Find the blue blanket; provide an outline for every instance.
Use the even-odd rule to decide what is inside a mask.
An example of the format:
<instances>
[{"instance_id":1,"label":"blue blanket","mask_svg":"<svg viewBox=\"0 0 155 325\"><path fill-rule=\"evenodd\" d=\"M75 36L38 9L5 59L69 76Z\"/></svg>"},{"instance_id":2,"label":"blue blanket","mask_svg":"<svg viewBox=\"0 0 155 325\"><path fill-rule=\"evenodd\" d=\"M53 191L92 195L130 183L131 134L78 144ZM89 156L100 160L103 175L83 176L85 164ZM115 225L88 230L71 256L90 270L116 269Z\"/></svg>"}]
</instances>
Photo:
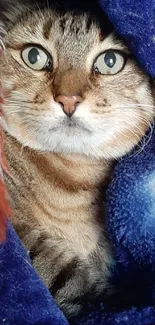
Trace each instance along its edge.
<instances>
[{"instance_id":1,"label":"blue blanket","mask_svg":"<svg viewBox=\"0 0 155 325\"><path fill-rule=\"evenodd\" d=\"M108 232L112 240L117 259L117 267L112 279L117 288L117 292L109 301L105 301L101 298L93 304L89 302L84 312L78 317L70 321L70 325L113 325L117 324L124 325L155 325L155 225L155 131L150 130L147 135L148 143L144 150L138 153L138 147L129 155L121 159L114 171L113 178L107 193L106 219ZM32 267L28 256L10 223L8 221L7 242L0 244L0 325L66 325L69 323L54 302L50 294ZM120 35L122 35L146 72L153 76L155 75L155 0L100 0L100 4L104 9Z\"/></svg>"}]
</instances>

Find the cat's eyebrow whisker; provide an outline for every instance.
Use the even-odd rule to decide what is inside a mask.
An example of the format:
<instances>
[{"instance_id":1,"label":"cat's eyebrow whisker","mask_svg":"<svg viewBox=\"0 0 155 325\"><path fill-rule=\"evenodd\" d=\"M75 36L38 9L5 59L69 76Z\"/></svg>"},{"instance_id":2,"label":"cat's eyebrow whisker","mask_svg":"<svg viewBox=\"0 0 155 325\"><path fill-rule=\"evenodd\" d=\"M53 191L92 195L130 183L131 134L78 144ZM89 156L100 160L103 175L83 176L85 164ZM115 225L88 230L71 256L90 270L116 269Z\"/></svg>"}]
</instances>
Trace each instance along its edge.
<instances>
[{"instance_id":1,"label":"cat's eyebrow whisker","mask_svg":"<svg viewBox=\"0 0 155 325\"><path fill-rule=\"evenodd\" d=\"M50 10L49 1L50 0L46 0L46 2L48 10Z\"/></svg>"},{"instance_id":2,"label":"cat's eyebrow whisker","mask_svg":"<svg viewBox=\"0 0 155 325\"><path fill-rule=\"evenodd\" d=\"M41 25L44 21L44 15L40 7L38 2L36 0L34 1L37 8L41 17L40 21Z\"/></svg>"}]
</instances>

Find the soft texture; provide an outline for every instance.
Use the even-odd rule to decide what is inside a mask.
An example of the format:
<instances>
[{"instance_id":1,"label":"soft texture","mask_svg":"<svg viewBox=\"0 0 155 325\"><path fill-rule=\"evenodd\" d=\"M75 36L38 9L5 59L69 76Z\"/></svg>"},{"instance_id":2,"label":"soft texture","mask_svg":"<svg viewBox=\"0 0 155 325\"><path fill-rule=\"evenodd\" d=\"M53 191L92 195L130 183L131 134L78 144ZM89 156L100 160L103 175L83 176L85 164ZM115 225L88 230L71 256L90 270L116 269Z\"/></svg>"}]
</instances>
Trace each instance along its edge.
<instances>
[{"instance_id":1,"label":"soft texture","mask_svg":"<svg viewBox=\"0 0 155 325\"><path fill-rule=\"evenodd\" d=\"M111 238L117 258L117 274L114 274L113 280L117 286L123 292L119 292L108 304L102 302L98 303L95 307L91 306L91 312L74 324L103 324L140 325L147 324L151 325L155 324L155 290L155 196L155 132L150 131L142 141L140 146L146 142L146 146L142 151L138 145L134 151L120 161L116 167L113 175L113 179L107 193L107 209L106 213L107 221L107 228Z\"/></svg>"},{"instance_id":2,"label":"soft texture","mask_svg":"<svg viewBox=\"0 0 155 325\"><path fill-rule=\"evenodd\" d=\"M155 62L154 58L155 54L155 1L153 0L99 0L100 4L113 24L117 32L123 37L141 65L150 75L155 76Z\"/></svg>"},{"instance_id":3,"label":"soft texture","mask_svg":"<svg viewBox=\"0 0 155 325\"><path fill-rule=\"evenodd\" d=\"M11 325L66 325L69 324L54 302L50 294L37 275L30 263L28 255L17 236L10 223L8 223L8 229L7 233L8 237L8 241L0 245L0 310L0 324Z\"/></svg>"},{"instance_id":4,"label":"soft texture","mask_svg":"<svg viewBox=\"0 0 155 325\"><path fill-rule=\"evenodd\" d=\"M120 291L108 302L99 301L87 307L84 314L71 321L71 325L105 325L117 324L122 325L155 325L155 275L154 271L155 265L155 147L155 133L149 132L143 141L147 144L140 152L138 147L129 155L121 160L116 167L113 175L113 179L107 194L107 205L106 212L107 228L113 244L117 258L117 267L112 280ZM15 325L40 324L57 325L67 324L67 321L55 304L48 291L37 276L22 245L10 224L8 224L8 241L0 245L0 271L1 275L0 298L0 324ZM100 0L101 5L105 10L116 29L127 41L140 63L148 73L154 76L155 72L155 4L153 0L108 0Z\"/></svg>"}]
</instances>

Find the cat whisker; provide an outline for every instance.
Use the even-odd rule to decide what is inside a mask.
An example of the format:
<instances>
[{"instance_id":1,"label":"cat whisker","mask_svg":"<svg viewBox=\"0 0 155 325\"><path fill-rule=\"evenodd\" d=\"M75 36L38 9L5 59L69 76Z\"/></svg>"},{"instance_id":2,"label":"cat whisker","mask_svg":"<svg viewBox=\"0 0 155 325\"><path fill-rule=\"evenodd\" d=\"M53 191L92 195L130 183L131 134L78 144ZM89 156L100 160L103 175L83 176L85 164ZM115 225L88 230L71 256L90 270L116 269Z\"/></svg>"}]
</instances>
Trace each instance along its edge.
<instances>
[{"instance_id":1,"label":"cat whisker","mask_svg":"<svg viewBox=\"0 0 155 325\"><path fill-rule=\"evenodd\" d=\"M7 103L13 105L17 106L15 105L19 106L18 107L22 105L22 104L26 105L25 104L28 106L32 105L33 103L33 101L22 100L11 98L12 99L7 99Z\"/></svg>"},{"instance_id":2,"label":"cat whisker","mask_svg":"<svg viewBox=\"0 0 155 325\"><path fill-rule=\"evenodd\" d=\"M130 104L128 105L119 105L114 107L117 109L130 109L134 110L138 108L140 110L142 110L146 112L146 109L155 109L155 106L154 105L142 104ZM148 111L149 113L149 110Z\"/></svg>"},{"instance_id":3,"label":"cat whisker","mask_svg":"<svg viewBox=\"0 0 155 325\"><path fill-rule=\"evenodd\" d=\"M128 107L126 108L131 107L140 107L138 106L143 107L148 107L155 108L155 106L153 105L146 104L142 104L132 103L133 104L129 104L125 105L127 104L123 105L125 104L117 105L116 106L116 107L120 108L119 107L123 108L126 107L124 108Z\"/></svg>"},{"instance_id":4,"label":"cat whisker","mask_svg":"<svg viewBox=\"0 0 155 325\"><path fill-rule=\"evenodd\" d=\"M149 127L150 131L149 135L145 134L141 140L142 141L142 145L140 149L140 151L138 151L138 152L134 154L134 156L138 154L144 150L144 149L148 144L151 140L153 132L154 125L154 121L152 125L150 123Z\"/></svg>"},{"instance_id":5,"label":"cat whisker","mask_svg":"<svg viewBox=\"0 0 155 325\"><path fill-rule=\"evenodd\" d=\"M29 131L28 129L27 136L24 136L23 139L24 141L22 142L24 142L21 149L20 153L22 154L24 147L28 145L28 141L38 129L38 127L34 128L31 133L30 131L29 133Z\"/></svg>"},{"instance_id":6,"label":"cat whisker","mask_svg":"<svg viewBox=\"0 0 155 325\"><path fill-rule=\"evenodd\" d=\"M10 116L18 113L22 113L21 112L20 110L11 110L13 111L9 111L5 112L6 117L7 116Z\"/></svg>"},{"instance_id":7,"label":"cat whisker","mask_svg":"<svg viewBox=\"0 0 155 325\"><path fill-rule=\"evenodd\" d=\"M35 121L23 120L24 121L20 121L20 125L23 125L24 123L24 126L29 127L37 125L35 123Z\"/></svg>"},{"instance_id":8,"label":"cat whisker","mask_svg":"<svg viewBox=\"0 0 155 325\"><path fill-rule=\"evenodd\" d=\"M154 126L154 121L151 125L151 123L147 123L150 130L150 132L149 137L147 134L143 136L143 134L141 131L141 136L139 136L139 143L137 144L137 148L140 148L137 151L130 155L129 154L129 158L131 158L138 155L143 151L150 141L151 140ZM122 132L121 134L126 137L127 140L130 140L130 138L126 136L127 135ZM139 129L136 125L135 127L139 132ZM134 132L133 133L136 137L136 133Z\"/></svg>"},{"instance_id":9,"label":"cat whisker","mask_svg":"<svg viewBox=\"0 0 155 325\"><path fill-rule=\"evenodd\" d=\"M134 125L132 120L132 123L134 130L131 130L130 125L126 125L125 129L131 132L137 138L137 142L138 142L136 146L137 150L132 154L132 153L127 157L131 158L139 154L143 151L150 141L151 140L154 126L154 121L150 122L147 122L149 121L142 117L141 116L141 120L146 123L147 127L148 125L148 131L150 128L150 131L149 135L147 134L144 135L142 130L135 124ZM120 130L119 135L123 136L123 139L126 138L129 142L133 142L132 141L130 138L126 133L122 131L122 133ZM121 140L119 140L119 137L116 129L115 136L117 142L121 147L123 143L124 145L123 140ZM107 145L105 144L107 147L107 151L108 149L108 143ZM136 131L137 129L137 133Z\"/></svg>"}]
</instances>

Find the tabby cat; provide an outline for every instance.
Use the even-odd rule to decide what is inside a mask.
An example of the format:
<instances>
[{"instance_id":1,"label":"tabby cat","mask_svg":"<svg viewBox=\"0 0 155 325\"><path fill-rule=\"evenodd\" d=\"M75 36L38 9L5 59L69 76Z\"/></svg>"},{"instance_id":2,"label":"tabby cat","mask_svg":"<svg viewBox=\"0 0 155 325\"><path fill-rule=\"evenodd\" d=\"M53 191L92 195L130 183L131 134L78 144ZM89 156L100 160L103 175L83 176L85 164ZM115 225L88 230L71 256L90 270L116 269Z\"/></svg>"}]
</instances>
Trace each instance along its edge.
<instances>
[{"instance_id":1,"label":"tabby cat","mask_svg":"<svg viewBox=\"0 0 155 325\"><path fill-rule=\"evenodd\" d=\"M104 218L104 208L101 196L101 190L108 183L114 161L130 151L139 141L145 133L152 121L154 114L150 80L138 66L124 43L107 25L106 21L101 22L85 13L57 12L49 8L30 7L23 5L20 0L18 5L8 6L1 16L1 47L4 47L4 53L0 57L0 74L4 89L5 102L4 106L5 120L2 121L6 134L5 150L13 177L6 176L6 180L14 208L13 224L29 253L34 266L54 297L60 307L68 318L78 313L87 296L94 298L101 294L109 294L110 288L109 280L114 263L113 253L105 231Z\"/></svg>"}]
</instances>

